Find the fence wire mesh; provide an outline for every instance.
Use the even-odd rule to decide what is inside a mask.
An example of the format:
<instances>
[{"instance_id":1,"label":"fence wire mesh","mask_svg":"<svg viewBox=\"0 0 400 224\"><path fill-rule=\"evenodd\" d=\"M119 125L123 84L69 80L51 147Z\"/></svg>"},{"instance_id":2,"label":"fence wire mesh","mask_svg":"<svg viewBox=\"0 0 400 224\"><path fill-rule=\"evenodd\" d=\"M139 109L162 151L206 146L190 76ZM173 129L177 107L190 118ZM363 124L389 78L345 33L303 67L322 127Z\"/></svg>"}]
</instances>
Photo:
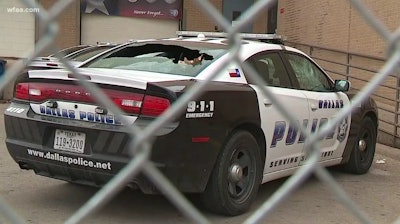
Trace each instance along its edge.
<instances>
[{"instance_id":1,"label":"fence wire mesh","mask_svg":"<svg viewBox=\"0 0 400 224\"><path fill-rule=\"evenodd\" d=\"M287 179L283 185L245 220L244 223L258 223L272 212L282 202L288 198L295 189L301 185L310 174L314 173L320 181L326 184L330 190L353 214L361 223L370 223L374 222L367 215L346 193L334 179L331 174L317 163L319 154L318 145L318 139L329 132L336 124L350 113L355 106L359 104L379 86L385 78L396 71L400 62L400 27L393 33L389 31L381 21L372 14L361 0L349 0L349 2L375 30L379 34L386 40L389 49L386 63L368 84L359 93L352 101L351 106L345 107L331 122L318 132L311 134L308 138L307 146L309 155L308 163L300 168L294 175ZM156 130L171 120L181 109L186 107L190 100L201 94L208 82L215 77L211 76L204 82L198 83L194 86L181 97L161 116L140 132L136 126L128 127L126 131L135 141L130 142L132 159L116 176L103 187L71 216L64 222L70 224L82 222L86 217L100 209L125 187L129 179L141 172L156 185L159 190L173 203L180 212L193 222L198 223L211 223L183 194L179 192L161 172L150 162L149 157L152 147L151 136ZM33 58L39 55L46 49L58 50L54 43L59 27L55 21L74 0L59 0L47 11L34 1L26 0L20 0L28 7L40 7L36 17L44 26L43 34L36 44L35 51L30 53L28 60L20 64L16 64L8 69L0 83L1 90L11 83L15 76L27 66ZM240 64L238 53L240 49L240 38L238 34L243 27L252 22L256 15L273 4L274 0L259 0L240 17L234 28L208 0L195 0L200 10L209 17L213 19L215 23L229 34L230 46L230 56L220 65L219 70L233 60ZM80 80L81 85L88 89L101 105L105 105L113 114L122 114L121 110L117 107L93 84L84 79L80 73L63 58L60 58L66 68L70 70L76 78ZM0 212L10 223L25 223L25 219L15 212L12 207L0 197ZM266 89L262 88L264 94L272 100L274 104L278 105L279 110L291 121L295 120L290 111L276 99L274 95ZM251 67L242 64L243 68L249 71L249 77L261 85L266 84ZM399 217L395 223L400 223Z\"/></svg>"}]
</instances>

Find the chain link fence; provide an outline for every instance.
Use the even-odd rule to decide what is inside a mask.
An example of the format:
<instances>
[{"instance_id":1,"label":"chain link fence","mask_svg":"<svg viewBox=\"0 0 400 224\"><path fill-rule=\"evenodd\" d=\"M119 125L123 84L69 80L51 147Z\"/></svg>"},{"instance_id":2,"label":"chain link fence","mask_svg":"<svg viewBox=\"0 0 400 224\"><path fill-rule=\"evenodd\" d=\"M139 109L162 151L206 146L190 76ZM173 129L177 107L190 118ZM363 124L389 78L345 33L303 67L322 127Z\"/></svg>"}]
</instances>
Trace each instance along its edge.
<instances>
[{"instance_id":1,"label":"chain link fence","mask_svg":"<svg viewBox=\"0 0 400 224\"><path fill-rule=\"evenodd\" d=\"M81 222L86 217L95 212L108 202L125 187L129 179L141 172L158 187L159 191L171 201L181 213L194 223L211 223L186 197L173 187L169 181L149 160L152 145L151 138L154 131L171 120L176 113L186 106L189 101L199 95L207 84L214 76L204 82L198 83L188 91L161 116L144 129L139 132L136 127L130 127L127 131L135 141L130 142L132 160L110 181L64 222L70 224ZM321 136L326 135L338 122L351 113L353 106L344 107L340 114L337 114L333 121L317 132L310 135L307 145L309 159L307 164L301 167L294 175L287 179L283 185L245 220L244 223L257 223L267 216L283 201L288 198L295 189L300 186L311 173L315 174L318 179L326 184L329 188L342 203L346 207L363 223L372 223L371 219L359 206L348 197L346 193L333 178L328 171L317 163L319 157L318 140ZM355 8L377 33L381 35L387 42L389 53L387 62L353 100L352 105L358 105L380 85L386 77L395 72L400 62L400 28L392 34L379 19L374 17L363 3L358 0L348 0L351 5ZM14 77L24 69L32 59L47 49L58 50L54 43L59 28L55 20L74 0L60 0L55 3L52 8L46 11L31 0L22 0L27 7L38 8L40 12L36 15L41 24L45 24L44 35L36 44L35 51L30 54L28 60L21 63L17 63L8 69L0 83L0 89L3 89L13 81ZM254 5L241 15L234 28L208 0L192 0L197 3L200 10L209 17L213 19L218 26L229 33L230 47L230 55L220 69L234 59L239 64L238 53L240 49L240 38L238 34L243 27L252 22L256 15L273 4L274 0L257 0ZM80 84L92 92L98 102L103 105L107 105L110 111L117 115L122 113L96 86L85 80L65 59L60 58L67 68L80 80ZM4 215L11 223L25 223L24 218L17 214L10 205L5 202L0 195L0 214ZM288 109L277 101L273 94L263 88L264 94L272 100L274 104L278 105L281 112L290 120L295 120ZM255 72L249 72L249 77L262 85L266 84ZM400 219L395 223L400 223Z\"/></svg>"}]
</instances>

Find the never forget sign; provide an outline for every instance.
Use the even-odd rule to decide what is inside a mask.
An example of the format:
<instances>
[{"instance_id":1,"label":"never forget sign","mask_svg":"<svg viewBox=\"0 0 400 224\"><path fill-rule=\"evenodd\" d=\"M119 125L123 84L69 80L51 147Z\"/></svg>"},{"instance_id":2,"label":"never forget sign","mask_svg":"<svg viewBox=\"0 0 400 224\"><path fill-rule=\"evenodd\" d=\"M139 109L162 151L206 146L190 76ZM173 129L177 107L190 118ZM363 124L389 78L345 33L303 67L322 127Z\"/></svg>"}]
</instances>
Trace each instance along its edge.
<instances>
[{"instance_id":1,"label":"never forget sign","mask_svg":"<svg viewBox=\"0 0 400 224\"><path fill-rule=\"evenodd\" d=\"M103 0L99 1L95 0L87 0L82 2L81 7L81 11L85 13L97 13L101 14L118 16L135 17L147 18L168 19L182 19L182 0L115 0Z\"/></svg>"}]
</instances>

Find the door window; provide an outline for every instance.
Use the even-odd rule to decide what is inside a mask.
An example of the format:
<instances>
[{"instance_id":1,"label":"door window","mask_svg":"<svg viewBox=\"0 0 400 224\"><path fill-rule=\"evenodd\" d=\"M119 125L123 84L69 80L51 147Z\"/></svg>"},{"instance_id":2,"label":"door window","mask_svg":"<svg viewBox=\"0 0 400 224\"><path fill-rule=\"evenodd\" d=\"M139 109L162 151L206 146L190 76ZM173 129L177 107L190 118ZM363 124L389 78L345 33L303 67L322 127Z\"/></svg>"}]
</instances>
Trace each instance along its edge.
<instances>
[{"instance_id":1,"label":"door window","mask_svg":"<svg viewBox=\"0 0 400 224\"><path fill-rule=\"evenodd\" d=\"M331 80L311 61L307 58L301 55L295 54L291 54L287 53L289 54L285 54L288 61L298 81L300 89L311 91L322 92L329 92L333 91L333 85Z\"/></svg>"},{"instance_id":2,"label":"door window","mask_svg":"<svg viewBox=\"0 0 400 224\"><path fill-rule=\"evenodd\" d=\"M273 53L270 53L257 55L248 61L258 73L261 77L266 82L268 86L283 87L291 87L290 80L281 58L277 52Z\"/></svg>"}]
</instances>

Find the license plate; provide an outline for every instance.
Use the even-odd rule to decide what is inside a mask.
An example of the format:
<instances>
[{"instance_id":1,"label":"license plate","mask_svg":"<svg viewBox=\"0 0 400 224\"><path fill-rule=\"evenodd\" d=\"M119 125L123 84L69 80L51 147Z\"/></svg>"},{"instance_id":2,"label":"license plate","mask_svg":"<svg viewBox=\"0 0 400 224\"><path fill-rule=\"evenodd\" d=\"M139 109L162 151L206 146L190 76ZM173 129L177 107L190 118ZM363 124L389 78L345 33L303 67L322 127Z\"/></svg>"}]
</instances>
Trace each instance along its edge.
<instances>
[{"instance_id":1,"label":"license plate","mask_svg":"<svg viewBox=\"0 0 400 224\"><path fill-rule=\"evenodd\" d=\"M55 133L54 144L54 149L72 152L78 153L82 153L84 152L85 140L85 133L70 131L65 130L57 129Z\"/></svg>"}]
</instances>

